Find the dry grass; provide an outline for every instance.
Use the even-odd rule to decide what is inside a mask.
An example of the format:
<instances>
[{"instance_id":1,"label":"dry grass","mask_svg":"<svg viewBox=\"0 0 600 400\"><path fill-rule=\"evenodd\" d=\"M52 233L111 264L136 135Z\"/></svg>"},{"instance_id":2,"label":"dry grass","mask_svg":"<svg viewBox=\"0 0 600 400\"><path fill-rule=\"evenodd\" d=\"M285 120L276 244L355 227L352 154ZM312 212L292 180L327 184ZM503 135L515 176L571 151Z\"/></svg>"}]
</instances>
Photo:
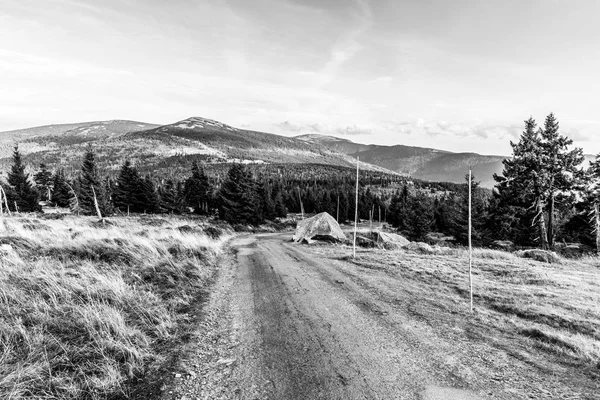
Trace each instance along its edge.
<instances>
[{"instance_id":1,"label":"dry grass","mask_svg":"<svg viewBox=\"0 0 600 400\"><path fill-rule=\"evenodd\" d=\"M15 217L3 219L0 231L0 399L48 398L59 399L97 399L125 397L128 390L126 383L159 367L166 360L166 343L175 339L182 326L190 317L188 310L200 298L216 267L216 260L227 234L218 239L211 239L198 228L190 231L173 229L180 225L199 226L193 221L128 218L114 219L104 227L87 218L68 217L54 220Z\"/></svg>"},{"instance_id":2,"label":"dry grass","mask_svg":"<svg viewBox=\"0 0 600 400\"><path fill-rule=\"evenodd\" d=\"M471 319L468 310L468 252L464 249L438 248L427 254L406 250L388 251L376 249L360 249L355 260L348 256L349 252L345 247L314 249L335 259L346 260L356 265L358 270L351 273L359 279L372 279L372 287L385 287L383 298L390 298L397 304L402 304L401 298L411 305L409 311L437 326L451 327L458 326L481 338L494 338L496 344L504 341L507 348L516 348L518 340L522 343L521 351L537 354L542 350L562 361L587 368L595 375L600 367L600 257L588 257L578 260L561 259L559 264L551 264L518 257L514 254L495 250L475 249L473 253L473 269L475 312Z\"/></svg>"}]
</instances>

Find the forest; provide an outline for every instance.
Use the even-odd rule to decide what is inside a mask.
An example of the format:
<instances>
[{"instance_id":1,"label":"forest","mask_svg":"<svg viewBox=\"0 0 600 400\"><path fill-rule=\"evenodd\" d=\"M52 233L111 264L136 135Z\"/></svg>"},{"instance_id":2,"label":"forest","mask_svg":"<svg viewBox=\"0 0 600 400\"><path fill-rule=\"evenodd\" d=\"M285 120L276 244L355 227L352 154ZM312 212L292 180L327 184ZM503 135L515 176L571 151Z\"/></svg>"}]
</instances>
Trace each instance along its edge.
<instances>
[{"instance_id":1,"label":"forest","mask_svg":"<svg viewBox=\"0 0 600 400\"><path fill-rule=\"evenodd\" d=\"M11 168L6 181L0 183L3 189L3 208L7 211L33 212L43 210L41 205L67 207L76 214L109 216L114 214L147 213L193 214L217 217L230 223L256 225L268 220L286 217L290 213L312 214L326 211L341 222L353 221L355 210L356 171L350 168L293 164L251 166L240 164L209 165L190 159L188 176L180 179L155 176L142 165L134 165L128 160L124 160L117 174L99 171L93 147L89 146L82 158L80 172L67 176L66 171L41 164L30 178L17 145L14 150ZM513 156L504 160L503 174L494 176L497 185L491 190L480 187L476 177L472 177L472 239L475 246L492 246L499 241L509 241L511 246L553 249L558 245L577 243L590 249L599 249L600 155L585 169L582 149L572 147L573 141L560 133L558 120L551 113L540 127L532 117L525 122L524 129L517 143L511 142ZM358 215L360 219L386 222L412 240L426 240L429 233L436 232L453 237L454 244L467 244L468 187L467 176L464 184L426 182L372 171L361 171L359 183Z\"/></svg>"}]
</instances>

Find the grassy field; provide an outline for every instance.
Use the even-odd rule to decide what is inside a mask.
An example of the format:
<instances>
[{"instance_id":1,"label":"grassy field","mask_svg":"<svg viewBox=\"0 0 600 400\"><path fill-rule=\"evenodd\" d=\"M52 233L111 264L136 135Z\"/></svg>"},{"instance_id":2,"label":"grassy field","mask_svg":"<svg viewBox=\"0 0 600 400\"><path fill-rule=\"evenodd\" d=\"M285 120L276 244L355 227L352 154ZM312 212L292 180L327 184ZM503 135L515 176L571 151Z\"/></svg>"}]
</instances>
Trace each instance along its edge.
<instances>
[{"instance_id":1,"label":"grassy field","mask_svg":"<svg viewBox=\"0 0 600 400\"><path fill-rule=\"evenodd\" d=\"M346 246L318 246L313 249L324 257L346 260L356 267L344 271L357 282L371 288L384 301L395 307L404 307L406 313L429 324L443 336L461 332L475 342L485 342L551 374L558 373L558 365L583 371L595 379L600 378L600 257L589 257L578 260L558 259L556 263L546 263L518 257L514 254L495 250L475 249L473 265L474 299L475 311L471 314L469 309L468 253L465 249L436 248L426 251L359 249L355 260L351 255L352 250Z\"/></svg>"},{"instance_id":2,"label":"grassy field","mask_svg":"<svg viewBox=\"0 0 600 400\"><path fill-rule=\"evenodd\" d=\"M183 339L194 316L195 307L205 296L205 288L214 275L219 252L230 234L211 227L201 226L197 220L134 217L110 219L105 226L90 217L65 217L61 219L40 219L22 216L1 219L0 227L0 399L46 398L59 399L98 399L126 397L131 394L132 383L159 370L174 357L174 346Z\"/></svg>"}]
</instances>

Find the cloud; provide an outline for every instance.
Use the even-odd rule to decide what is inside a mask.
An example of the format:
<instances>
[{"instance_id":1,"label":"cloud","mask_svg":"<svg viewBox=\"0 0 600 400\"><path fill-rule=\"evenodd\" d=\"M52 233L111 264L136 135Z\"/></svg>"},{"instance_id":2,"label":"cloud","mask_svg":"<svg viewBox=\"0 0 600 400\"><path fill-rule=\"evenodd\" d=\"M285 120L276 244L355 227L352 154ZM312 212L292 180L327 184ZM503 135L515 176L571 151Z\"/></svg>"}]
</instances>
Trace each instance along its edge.
<instances>
[{"instance_id":1,"label":"cloud","mask_svg":"<svg viewBox=\"0 0 600 400\"><path fill-rule=\"evenodd\" d=\"M337 136L335 135L347 136L366 135L370 135L374 133L372 128L357 125L339 126L328 124L317 124L319 123L301 124L293 123L288 121L284 121L275 125L276 129L291 133L318 134L330 135Z\"/></svg>"},{"instance_id":2,"label":"cloud","mask_svg":"<svg viewBox=\"0 0 600 400\"><path fill-rule=\"evenodd\" d=\"M332 82L341 67L363 49L363 45L359 43L358 38L372 26L373 22L373 17L368 0L354 0L357 10L356 14L358 18L358 24L342 35L331 49L329 61L325 65L319 72L319 85L322 86Z\"/></svg>"}]
</instances>

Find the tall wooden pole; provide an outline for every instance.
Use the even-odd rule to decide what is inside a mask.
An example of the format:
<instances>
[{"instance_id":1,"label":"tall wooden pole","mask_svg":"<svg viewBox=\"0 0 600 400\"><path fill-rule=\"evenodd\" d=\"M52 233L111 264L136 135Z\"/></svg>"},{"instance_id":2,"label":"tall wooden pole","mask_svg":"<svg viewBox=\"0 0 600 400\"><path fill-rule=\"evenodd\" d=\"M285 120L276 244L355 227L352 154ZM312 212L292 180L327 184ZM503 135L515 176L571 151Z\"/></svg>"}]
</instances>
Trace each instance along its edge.
<instances>
[{"instance_id":1,"label":"tall wooden pole","mask_svg":"<svg viewBox=\"0 0 600 400\"><path fill-rule=\"evenodd\" d=\"M354 229L353 250L353 256L355 259L356 255L356 246L357 230L358 208L358 196L359 174L359 157L357 157L357 164L356 185L356 189L355 210L355 220Z\"/></svg>"},{"instance_id":2,"label":"tall wooden pole","mask_svg":"<svg viewBox=\"0 0 600 400\"><path fill-rule=\"evenodd\" d=\"M471 210L472 200L472 188L471 190L472 172L470 167L469 170L468 195L468 235L469 257L469 274L470 296L470 309L473 313L473 294L472 271L472 240L471 242L472 228L471 222L472 220Z\"/></svg>"},{"instance_id":3,"label":"tall wooden pole","mask_svg":"<svg viewBox=\"0 0 600 400\"><path fill-rule=\"evenodd\" d=\"M298 190L300 206L302 218L302 221L304 218L304 210L302 202L301 197L300 187L298 185Z\"/></svg>"}]
</instances>

